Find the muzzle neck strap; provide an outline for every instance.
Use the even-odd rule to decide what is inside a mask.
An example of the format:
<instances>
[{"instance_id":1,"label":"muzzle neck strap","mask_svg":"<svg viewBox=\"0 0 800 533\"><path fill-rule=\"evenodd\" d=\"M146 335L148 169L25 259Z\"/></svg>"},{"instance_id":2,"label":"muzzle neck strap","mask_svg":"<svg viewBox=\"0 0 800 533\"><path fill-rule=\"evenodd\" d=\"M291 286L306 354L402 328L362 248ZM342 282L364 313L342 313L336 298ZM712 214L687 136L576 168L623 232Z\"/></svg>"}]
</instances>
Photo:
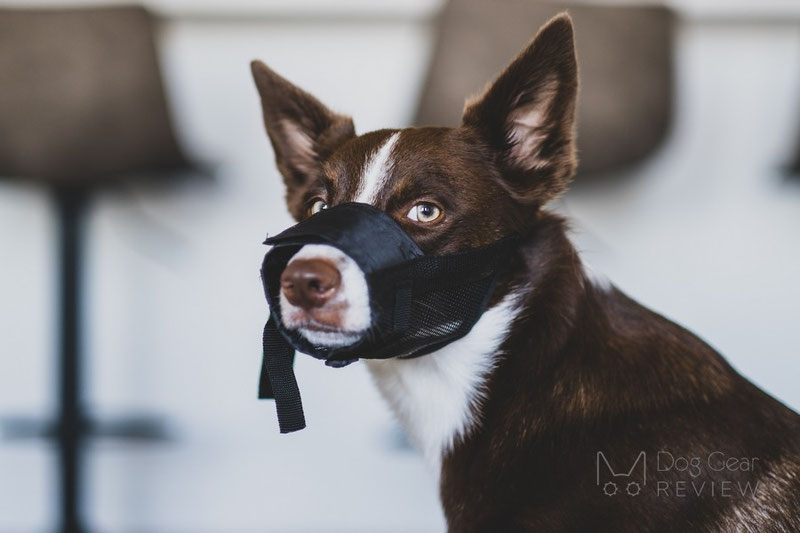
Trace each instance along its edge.
<instances>
[{"instance_id":1,"label":"muzzle neck strap","mask_svg":"<svg viewBox=\"0 0 800 533\"><path fill-rule=\"evenodd\" d=\"M282 336L277 329L274 320L271 316L264 328L263 339L263 358L259 388L259 399L275 399L280 432L288 433L300 430L306 427L300 394L293 370L294 354L294 349Z\"/></svg>"}]
</instances>

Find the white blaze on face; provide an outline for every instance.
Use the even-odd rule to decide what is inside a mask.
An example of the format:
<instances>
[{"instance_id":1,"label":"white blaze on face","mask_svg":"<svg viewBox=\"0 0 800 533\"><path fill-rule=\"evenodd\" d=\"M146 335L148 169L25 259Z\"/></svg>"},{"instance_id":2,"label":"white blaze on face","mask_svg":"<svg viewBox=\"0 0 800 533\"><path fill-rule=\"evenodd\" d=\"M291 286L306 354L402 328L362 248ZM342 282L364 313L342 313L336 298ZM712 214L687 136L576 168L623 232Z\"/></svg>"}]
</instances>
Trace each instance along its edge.
<instances>
[{"instance_id":1,"label":"white blaze on face","mask_svg":"<svg viewBox=\"0 0 800 533\"><path fill-rule=\"evenodd\" d=\"M354 201L357 202L374 204L379 191L384 187L392 162L391 156L393 148L399 138L400 132L396 132L390 136L372 157L368 160L361 177L358 192Z\"/></svg>"},{"instance_id":2,"label":"white blaze on face","mask_svg":"<svg viewBox=\"0 0 800 533\"><path fill-rule=\"evenodd\" d=\"M341 278L340 286L335 296L323 305L322 311L338 312L340 319L340 327L335 331L321 331L307 328L310 318L308 312L290 303L281 290L280 296L281 318L286 328L296 330L313 344L332 347L349 345L358 341L371 322L368 288L364 274L352 258L340 250L330 245L313 244L303 246L292 258L287 265L298 259L324 259L334 264L339 271Z\"/></svg>"},{"instance_id":3,"label":"white blaze on face","mask_svg":"<svg viewBox=\"0 0 800 533\"><path fill-rule=\"evenodd\" d=\"M302 247L289 263L297 259L311 259L318 258L330 261L340 270L341 284L337 294L319 310L323 312L339 313L340 327L335 331L320 331L306 327L310 320L310 313L290 303L281 291L280 298L281 312L283 323L287 328L296 330L313 344L331 347L347 346L358 341L371 322L368 287L363 272L353 259L335 247L327 245L307 245ZM366 162L363 173L360 177L358 191L354 201L374 204L380 190L385 186L388 174L392 164L391 153L401 133L397 132L389 136Z\"/></svg>"}]
</instances>

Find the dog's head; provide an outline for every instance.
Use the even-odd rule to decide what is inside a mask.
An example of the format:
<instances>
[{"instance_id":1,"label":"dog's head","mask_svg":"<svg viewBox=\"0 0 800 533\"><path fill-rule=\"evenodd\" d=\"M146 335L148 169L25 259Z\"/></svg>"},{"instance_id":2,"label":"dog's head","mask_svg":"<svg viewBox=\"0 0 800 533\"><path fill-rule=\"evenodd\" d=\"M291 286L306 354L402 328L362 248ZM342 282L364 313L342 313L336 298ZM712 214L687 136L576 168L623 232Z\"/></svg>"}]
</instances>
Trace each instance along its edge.
<instances>
[{"instance_id":1,"label":"dog's head","mask_svg":"<svg viewBox=\"0 0 800 533\"><path fill-rule=\"evenodd\" d=\"M431 127L376 131L357 136L351 118L332 112L319 101L257 61L251 67L261 97L266 128L275 153L277 165L286 183L289 211L299 221L320 210L346 202L367 202L386 212L412 237L426 254L450 253L487 244L514 232L524 232L536 224L538 210L565 189L575 169L574 122L577 87L577 71L571 20L563 14L546 23L534 39L482 94L467 102L459 128ZM289 328L297 330L314 344L341 347L357 341L370 325L369 296L365 277L353 260L333 246L306 245L292 258L281 278L281 320Z\"/></svg>"}]
</instances>

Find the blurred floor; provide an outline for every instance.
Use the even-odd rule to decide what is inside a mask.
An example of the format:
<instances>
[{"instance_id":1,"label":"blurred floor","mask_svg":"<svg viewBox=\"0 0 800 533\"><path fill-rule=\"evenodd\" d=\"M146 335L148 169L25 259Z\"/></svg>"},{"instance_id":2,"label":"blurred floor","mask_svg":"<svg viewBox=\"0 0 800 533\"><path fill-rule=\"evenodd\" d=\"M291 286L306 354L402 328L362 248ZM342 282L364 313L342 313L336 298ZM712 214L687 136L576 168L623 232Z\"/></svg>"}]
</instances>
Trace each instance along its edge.
<instances>
[{"instance_id":1,"label":"blurred floor","mask_svg":"<svg viewBox=\"0 0 800 533\"><path fill-rule=\"evenodd\" d=\"M218 21L172 18L162 29L163 66L181 137L195 154L221 164L217 184L161 196L141 187L101 198L90 220L89 313L90 405L108 413L155 411L175 421L176 441L158 446L95 442L90 456L88 516L99 532L297 531L442 531L435 478L414 454L399 446L389 414L360 364L336 371L303 357L296 362L310 428L289 436L278 435L272 404L254 401L260 360L260 332L267 314L258 276L264 234L289 225L281 185L265 135L247 63L256 56L336 109L353 115L359 131L406 124L412 115L432 41L428 26L415 18L390 22L280 23L239 20ZM558 207L575 218L577 243L590 263L643 303L690 327L727 355L737 368L798 410L800 286L797 274L800 261L800 188L782 184L779 169L795 139L800 113L800 25L718 23L683 23L678 40L678 99L676 123L667 145L647 163L603 185L577 187ZM43 191L0 183L0 244L3 273L0 280L0 403L3 411L45 415L52 402L52 266L54 234ZM52 520L51 458L43 446L0 442L0 532L42 531Z\"/></svg>"}]
</instances>

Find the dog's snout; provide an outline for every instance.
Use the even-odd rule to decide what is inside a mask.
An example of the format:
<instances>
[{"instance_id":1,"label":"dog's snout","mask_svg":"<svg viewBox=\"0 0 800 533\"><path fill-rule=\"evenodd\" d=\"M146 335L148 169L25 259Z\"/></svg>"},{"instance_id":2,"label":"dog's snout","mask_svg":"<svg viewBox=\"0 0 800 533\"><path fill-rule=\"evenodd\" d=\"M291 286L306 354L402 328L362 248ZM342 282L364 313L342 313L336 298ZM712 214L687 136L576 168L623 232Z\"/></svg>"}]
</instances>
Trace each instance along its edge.
<instances>
[{"instance_id":1,"label":"dog's snout","mask_svg":"<svg viewBox=\"0 0 800 533\"><path fill-rule=\"evenodd\" d=\"M321 307L333 297L339 289L341 284L341 275L338 269L329 261L322 259L297 259L290 262L281 276L281 289L288 301L292 304L307 310L313 308Z\"/></svg>"}]
</instances>

